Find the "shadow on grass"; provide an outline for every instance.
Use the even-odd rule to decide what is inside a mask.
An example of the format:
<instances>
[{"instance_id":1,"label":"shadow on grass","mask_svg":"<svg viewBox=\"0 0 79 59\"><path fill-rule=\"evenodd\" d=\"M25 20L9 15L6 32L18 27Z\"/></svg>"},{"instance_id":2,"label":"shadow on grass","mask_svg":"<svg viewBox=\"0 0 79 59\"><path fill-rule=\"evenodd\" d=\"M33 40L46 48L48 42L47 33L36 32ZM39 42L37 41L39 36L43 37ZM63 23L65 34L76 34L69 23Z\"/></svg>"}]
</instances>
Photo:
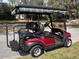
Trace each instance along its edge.
<instances>
[{"instance_id":1,"label":"shadow on grass","mask_svg":"<svg viewBox=\"0 0 79 59\"><path fill-rule=\"evenodd\" d=\"M52 51L57 50L64 47L65 46L60 46L50 49L46 50L46 52L48 52Z\"/></svg>"}]
</instances>

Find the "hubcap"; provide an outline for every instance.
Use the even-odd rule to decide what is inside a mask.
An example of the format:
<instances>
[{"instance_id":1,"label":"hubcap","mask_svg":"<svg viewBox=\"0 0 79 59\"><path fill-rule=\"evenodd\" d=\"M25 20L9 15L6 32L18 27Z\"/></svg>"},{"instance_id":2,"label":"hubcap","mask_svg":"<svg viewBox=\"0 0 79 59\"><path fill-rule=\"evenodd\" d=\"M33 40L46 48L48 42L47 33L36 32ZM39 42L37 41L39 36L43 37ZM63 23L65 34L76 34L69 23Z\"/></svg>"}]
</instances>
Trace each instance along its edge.
<instances>
[{"instance_id":1,"label":"hubcap","mask_svg":"<svg viewBox=\"0 0 79 59\"><path fill-rule=\"evenodd\" d=\"M72 42L70 40L67 42L67 46L70 46Z\"/></svg>"},{"instance_id":2,"label":"hubcap","mask_svg":"<svg viewBox=\"0 0 79 59\"><path fill-rule=\"evenodd\" d=\"M40 48L35 48L34 50L34 54L35 56L39 56L41 53L42 52Z\"/></svg>"}]
</instances>

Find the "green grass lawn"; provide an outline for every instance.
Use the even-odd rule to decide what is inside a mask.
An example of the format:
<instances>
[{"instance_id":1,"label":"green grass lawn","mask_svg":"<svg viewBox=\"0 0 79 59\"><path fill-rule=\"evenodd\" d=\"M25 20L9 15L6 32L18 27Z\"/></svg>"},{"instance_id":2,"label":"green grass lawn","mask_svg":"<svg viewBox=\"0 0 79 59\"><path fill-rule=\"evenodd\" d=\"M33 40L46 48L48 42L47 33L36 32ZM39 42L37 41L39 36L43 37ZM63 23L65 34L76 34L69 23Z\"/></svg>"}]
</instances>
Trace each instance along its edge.
<instances>
[{"instance_id":1,"label":"green grass lawn","mask_svg":"<svg viewBox=\"0 0 79 59\"><path fill-rule=\"evenodd\" d=\"M65 47L53 50L49 52L45 52L42 56L38 57L35 58L29 55L24 56L16 58L17 59L79 59L79 42L76 43L71 46L72 47L67 48Z\"/></svg>"}]
</instances>

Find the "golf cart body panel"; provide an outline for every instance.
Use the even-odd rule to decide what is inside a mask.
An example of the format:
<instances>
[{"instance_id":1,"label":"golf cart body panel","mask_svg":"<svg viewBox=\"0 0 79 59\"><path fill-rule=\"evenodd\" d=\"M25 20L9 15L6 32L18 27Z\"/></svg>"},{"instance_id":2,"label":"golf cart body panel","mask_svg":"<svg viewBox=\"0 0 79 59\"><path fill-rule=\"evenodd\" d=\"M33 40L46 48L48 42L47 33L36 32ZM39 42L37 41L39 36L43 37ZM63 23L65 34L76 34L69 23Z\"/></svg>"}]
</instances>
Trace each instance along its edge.
<instances>
[{"instance_id":1,"label":"golf cart body panel","mask_svg":"<svg viewBox=\"0 0 79 59\"><path fill-rule=\"evenodd\" d=\"M48 46L52 46L51 49L55 44L55 40L51 37L49 37L41 36L36 38L30 39L27 41L25 41L26 46L28 44L30 44L30 48L36 45L40 45L46 50L45 46L46 47Z\"/></svg>"},{"instance_id":2,"label":"golf cart body panel","mask_svg":"<svg viewBox=\"0 0 79 59\"><path fill-rule=\"evenodd\" d=\"M18 37L22 39L19 39L22 40L23 38L24 42L22 45L20 43L20 48L26 51L29 51L32 47L36 45L40 45L43 46L44 50L46 50L58 47L63 46L65 41L64 39L69 39L67 38L71 37L70 33L64 31L56 28L54 28L53 27L52 32L50 32L42 31L39 35L35 34L35 32L30 34L25 32L24 33L22 32L24 34L19 34L20 36ZM56 33L58 32L61 32L62 37L61 35L61 37L55 34ZM25 33L27 35L25 37L27 38L22 37L24 36ZM32 22L33 23L32 26L33 28L33 25L35 22L34 23ZM36 26L35 28L37 28ZM42 26L42 28L43 28L43 27ZM40 30L39 29L39 31L40 31ZM64 35L65 35L65 36L64 37ZM23 41L21 41L21 42L22 42ZM27 47L29 48L26 48Z\"/></svg>"}]
</instances>

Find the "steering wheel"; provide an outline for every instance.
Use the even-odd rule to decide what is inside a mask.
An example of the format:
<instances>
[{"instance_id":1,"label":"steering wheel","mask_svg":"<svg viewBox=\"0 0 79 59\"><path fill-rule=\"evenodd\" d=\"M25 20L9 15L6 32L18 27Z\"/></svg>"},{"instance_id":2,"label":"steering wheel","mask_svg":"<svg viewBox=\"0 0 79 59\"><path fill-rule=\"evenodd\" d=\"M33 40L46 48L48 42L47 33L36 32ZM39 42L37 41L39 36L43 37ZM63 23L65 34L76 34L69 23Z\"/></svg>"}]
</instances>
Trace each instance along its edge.
<instances>
[{"instance_id":1,"label":"steering wheel","mask_svg":"<svg viewBox=\"0 0 79 59\"><path fill-rule=\"evenodd\" d=\"M48 20L44 25L46 28L48 26L51 30L52 26L51 28L50 23Z\"/></svg>"},{"instance_id":2,"label":"steering wheel","mask_svg":"<svg viewBox=\"0 0 79 59\"><path fill-rule=\"evenodd\" d=\"M56 32L55 35L61 38L63 38L63 34L60 32Z\"/></svg>"}]
</instances>

